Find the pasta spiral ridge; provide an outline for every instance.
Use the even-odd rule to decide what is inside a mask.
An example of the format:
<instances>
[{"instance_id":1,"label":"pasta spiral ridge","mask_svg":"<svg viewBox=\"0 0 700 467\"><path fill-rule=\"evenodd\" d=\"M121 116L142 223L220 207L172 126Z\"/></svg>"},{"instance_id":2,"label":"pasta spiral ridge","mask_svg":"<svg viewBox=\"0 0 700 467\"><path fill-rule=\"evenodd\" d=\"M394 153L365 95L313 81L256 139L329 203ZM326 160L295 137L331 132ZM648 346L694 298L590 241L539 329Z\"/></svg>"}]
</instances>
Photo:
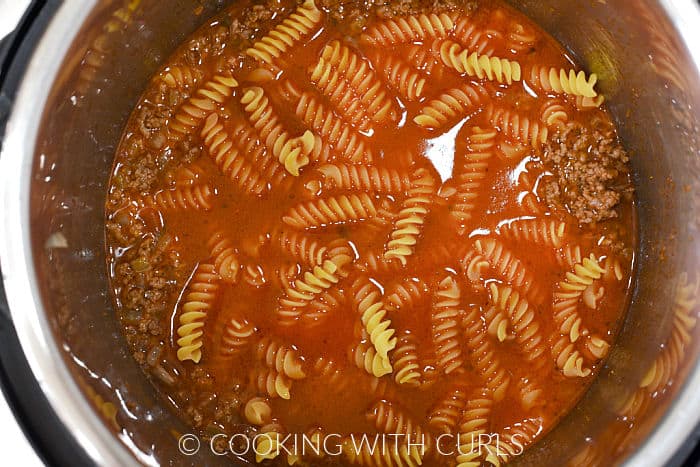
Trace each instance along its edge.
<instances>
[{"instance_id":1,"label":"pasta spiral ridge","mask_svg":"<svg viewBox=\"0 0 700 467\"><path fill-rule=\"evenodd\" d=\"M393 369L388 358L382 358L377 352L373 345L365 342L361 342L350 349L348 353L349 359L352 362L359 368L376 377L380 377L391 373Z\"/></svg>"},{"instance_id":2,"label":"pasta spiral ridge","mask_svg":"<svg viewBox=\"0 0 700 467\"><path fill-rule=\"evenodd\" d=\"M487 175L490 160L494 155L497 133L496 129L484 129L477 127L473 127L468 135L466 143L466 155L455 162L455 177L457 184L455 193L450 197L454 207L449 212L459 224L460 234L464 233L467 223L472 217L479 191Z\"/></svg>"},{"instance_id":3,"label":"pasta spiral ridge","mask_svg":"<svg viewBox=\"0 0 700 467\"><path fill-rule=\"evenodd\" d=\"M382 212L382 208L377 206L374 198L366 193L333 196L299 204L292 208L282 219L286 224L299 229L305 229L318 228L334 224L342 224L361 221L377 217Z\"/></svg>"},{"instance_id":4,"label":"pasta spiral ridge","mask_svg":"<svg viewBox=\"0 0 700 467\"><path fill-rule=\"evenodd\" d=\"M479 308L475 306L470 306L463 323L465 331L467 354L470 358L473 365L486 382L486 386L493 392L493 397L496 402L502 400L510 383L510 377L503 367L487 334L487 331L481 318L481 314Z\"/></svg>"},{"instance_id":5,"label":"pasta spiral ridge","mask_svg":"<svg viewBox=\"0 0 700 467\"><path fill-rule=\"evenodd\" d=\"M298 176L300 168L306 166L310 161L309 155L314 148L315 138L313 134L308 131L298 138L292 138L279 121L269 100L262 88L258 86L244 89L241 102L253 126L274 156L287 170L291 175Z\"/></svg>"},{"instance_id":6,"label":"pasta spiral ridge","mask_svg":"<svg viewBox=\"0 0 700 467\"><path fill-rule=\"evenodd\" d=\"M299 354L297 349L292 346L288 346L280 342L269 337L265 337L257 344L257 356L267 367L275 370L276 372L294 380L302 379L306 377L304 369L304 360Z\"/></svg>"},{"instance_id":7,"label":"pasta spiral ridge","mask_svg":"<svg viewBox=\"0 0 700 467\"><path fill-rule=\"evenodd\" d=\"M335 70L333 66L323 58L319 58L317 64L311 69L309 77L310 81L315 84L321 93L328 98L331 103L338 109L343 117L350 123L358 128L362 131L369 131L370 127L370 123L369 118L362 103L361 97L358 93L343 76L338 70Z\"/></svg>"},{"instance_id":8,"label":"pasta spiral ridge","mask_svg":"<svg viewBox=\"0 0 700 467\"><path fill-rule=\"evenodd\" d=\"M218 294L219 284L219 277L212 264L200 264L195 271L191 280L187 287L187 291L182 308L182 313L179 318L179 326L177 330L178 337L177 342L177 356L180 361L190 360L197 364L201 361L205 320L209 312L213 307Z\"/></svg>"},{"instance_id":9,"label":"pasta spiral ridge","mask_svg":"<svg viewBox=\"0 0 700 467\"><path fill-rule=\"evenodd\" d=\"M532 444L542 432L542 420L538 418L528 418L505 428L499 434L499 443L491 453L496 457L492 463L496 465L499 460L505 464L522 453L524 448Z\"/></svg>"},{"instance_id":10,"label":"pasta spiral ridge","mask_svg":"<svg viewBox=\"0 0 700 467\"><path fill-rule=\"evenodd\" d=\"M548 127L553 127L557 129L560 129L564 128L570 119L565 107L559 101L549 101L543 105L541 112L542 117L541 118L542 122Z\"/></svg>"},{"instance_id":11,"label":"pasta spiral ridge","mask_svg":"<svg viewBox=\"0 0 700 467\"><path fill-rule=\"evenodd\" d=\"M461 292L457 282L452 276L447 276L439 283L432 308L431 323L433 341L436 347L437 367L446 374L452 373L463 365L463 359L460 338L461 333L460 326L464 313L460 306Z\"/></svg>"},{"instance_id":12,"label":"pasta spiral ridge","mask_svg":"<svg viewBox=\"0 0 700 467\"><path fill-rule=\"evenodd\" d=\"M238 82L232 77L219 75L214 77L197 90L194 96L189 99L183 104L169 123L168 127L171 132L171 136L179 139L190 133L211 113L215 111L232 96L233 89L238 86Z\"/></svg>"},{"instance_id":13,"label":"pasta spiral ridge","mask_svg":"<svg viewBox=\"0 0 700 467\"><path fill-rule=\"evenodd\" d=\"M407 415L403 409L391 402L382 400L375 403L367 412L367 419L374 424L376 429L380 432L385 433L400 434L411 437L411 441L415 442L427 437L427 435L421 426Z\"/></svg>"},{"instance_id":14,"label":"pasta spiral ridge","mask_svg":"<svg viewBox=\"0 0 700 467\"><path fill-rule=\"evenodd\" d=\"M542 304L544 300L544 292L536 280L534 274L525 267L521 261L498 240L494 238L484 238L476 241L474 245L476 250L498 273L503 280L509 283L512 287L519 288L526 297L536 305Z\"/></svg>"},{"instance_id":15,"label":"pasta spiral ridge","mask_svg":"<svg viewBox=\"0 0 700 467\"><path fill-rule=\"evenodd\" d=\"M522 53L532 49L535 46L536 38L534 31L530 28L514 21L509 27L506 36L508 48L518 53Z\"/></svg>"},{"instance_id":16,"label":"pasta spiral ridge","mask_svg":"<svg viewBox=\"0 0 700 467\"><path fill-rule=\"evenodd\" d=\"M441 38L447 36L454 27L453 18L447 14L442 13L440 14L423 14L386 20L371 27L361 36L361 41L367 44L378 46L386 46L414 42L424 41L431 38Z\"/></svg>"},{"instance_id":17,"label":"pasta spiral ridge","mask_svg":"<svg viewBox=\"0 0 700 467\"><path fill-rule=\"evenodd\" d=\"M428 425L435 432L453 434L457 428L458 424L467 405L471 394L464 383L454 383L437 402L428 415Z\"/></svg>"},{"instance_id":18,"label":"pasta spiral ridge","mask_svg":"<svg viewBox=\"0 0 700 467\"><path fill-rule=\"evenodd\" d=\"M413 252L433 198L435 181L428 171L424 169L418 169L414 174L412 182L413 187L407 191L407 197L403 202L396 221L394 223L390 239L387 244L384 256L386 260L398 259L403 266L407 263L407 259Z\"/></svg>"},{"instance_id":19,"label":"pasta spiral ridge","mask_svg":"<svg viewBox=\"0 0 700 467\"><path fill-rule=\"evenodd\" d=\"M417 125L429 129L438 129L444 126L448 121L465 116L469 113L478 111L478 104L483 101L487 93L484 87L476 83L468 83L460 87L451 89L445 92L422 108L420 112L413 120Z\"/></svg>"},{"instance_id":20,"label":"pasta spiral ridge","mask_svg":"<svg viewBox=\"0 0 700 467\"><path fill-rule=\"evenodd\" d=\"M538 66L534 66L530 73L530 84L537 88L546 92L551 92L569 94L575 96L580 96L591 99L596 98L598 95L594 88L597 81L597 75L593 74L587 77L585 72L581 71L577 73L573 70L558 69L554 67Z\"/></svg>"},{"instance_id":21,"label":"pasta spiral ridge","mask_svg":"<svg viewBox=\"0 0 700 467\"><path fill-rule=\"evenodd\" d=\"M233 124L233 128L231 134L231 140L236 142L236 146L242 155L246 155L251 162L260 174L261 182L266 180L269 187L277 187L287 178L288 173L280 162L270 154L266 148L258 139L255 129L246 121L242 119Z\"/></svg>"},{"instance_id":22,"label":"pasta spiral ridge","mask_svg":"<svg viewBox=\"0 0 700 467\"><path fill-rule=\"evenodd\" d=\"M371 149L367 147L359 134L352 127L345 124L341 118L337 116L333 110L327 108L314 96L308 92L304 92L297 98L296 114L302 121L316 132L323 138L327 139L329 144L334 148L341 158L348 159L353 162L371 162L373 158Z\"/></svg>"},{"instance_id":23,"label":"pasta spiral ridge","mask_svg":"<svg viewBox=\"0 0 700 467\"><path fill-rule=\"evenodd\" d=\"M415 337L411 334L402 334L398 339L397 345L391 355L391 359L394 370L394 379L397 384L415 387L419 386L421 374L417 351L418 347L415 341Z\"/></svg>"},{"instance_id":24,"label":"pasta spiral ridge","mask_svg":"<svg viewBox=\"0 0 700 467\"><path fill-rule=\"evenodd\" d=\"M548 128L538 122L532 121L526 116L503 108L498 108L490 104L487 112L488 118L495 127L499 128L504 135L512 139L519 141L524 144L529 144L536 148L539 147L546 142L549 135Z\"/></svg>"},{"instance_id":25,"label":"pasta spiral ridge","mask_svg":"<svg viewBox=\"0 0 700 467\"><path fill-rule=\"evenodd\" d=\"M262 426L268 424L272 421L271 414L272 410L268 400L262 397L253 397L246 402L244 409L244 415L247 421L252 424L258 426Z\"/></svg>"},{"instance_id":26,"label":"pasta spiral ridge","mask_svg":"<svg viewBox=\"0 0 700 467\"><path fill-rule=\"evenodd\" d=\"M292 380L285 375L276 371L275 369L269 369L259 370L253 372L253 379L258 391L273 398L277 398L278 397L287 400L291 398L290 392L292 384Z\"/></svg>"},{"instance_id":27,"label":"pasta spiral ridge","mask_svg":"<svg viewBox=\"0 0 700 467\"><path fill-rule=\"evenodd\" d=\"M221 338L220 351L222 355L227 356L233 355L250 345L254 335L257 333L257 328L243 316L235 315L228 320Z\"/></svg>"},{"instance_id":28,"label":"pasta spiral ridge","mask_svg":"<svg viewBox=\"0 0 700 467\"><path fill-rule=\"evenodd\" d=\"M167 210L200 210L207 211L212 208L212 200L214 193L208 184L200 184L192 186L178 187L172 189L159 191L142 199L142 205L156 209Z\"/></svg>"},{"instance_id":29,"label":"pasta spiral ridge","mask_svg":"<svg viewBox=\"0 0 700 467\"><path fill-rule=\"evenodd\" d=\"M322 13L316 6L313 0L305 0L303 4L296 9L296 11L274 28L265 36L254 44L253 47L247 49L246 54L264 63L271 64L277 59L288 51L297 42L304 36L309 35L318 25L322 18Z\"/></svg>"},{"instance_id":30,"label":"pasta spiral ridge","mask_svg":"<svg viewBox=\"0 0 700 467\"><path fill-rule=\"evenodd\" d=\"M396 194L405 192L411 188L412 184L409 176L396 169L374 165L366 165L342 163L333 163L320 166L315 171L322 176L322 185L324 189L335 190L352 190L391 194Z\"/></svg>"},{"instance_id":31,"label":"pasta spiral ridge","mask_svg":"<svg viewBox=\"0 0 700 467\"><path fill-rule=\"evenodd\" d=\"M560 248L567 232L567 225L563 222L558 222L550 218L535 219L519 219L500 226L499 232L504 238L535 245L553 248Z\"/></svg>"},{"instance_id":32,"label":"pasta spiral ridge","mask_svg":"<svg viewBox=\"0 0 700 467\"><path fill-rule=\"evenodd\" d=\"M440 47L440 57L442 61L446 66L466 75L480 79L486 78L491 81L496 81L503 84L510 84L520 81L522 77L520 64L518 62L498 57L490 57L487 55L481 55L477 52L470 53L455 42L446 39Z\"/></svg>"},{"instance_id":33,"label":"pasta spiral ridge","mask_svg":"<svg viewBox=\"0 0 700 467\"><path fill-rule=\"evenodd\" d=\"M351 287L353 299L363 327L369 337L370 341L376 350L377 354L380 358L389 361L388 353L396 348L397 342L394 329L392 329L390 320L386 318L387 312L381 299L380 293L372 283L366 277L360 276L353 282ZM386 366L391 367L390 363Z\"/></svg>"},{"instance_id":34,"label":"pasta spiral ridge","mask_svg":"<svg viewBox=\"0 0 700 467\"><path fill-rule=\"evenodd\" d=\"M527 361L532 362L534 368L538 370L547 365L547 348L546 341L534 311L527 300L509 286L498 285L492 282L490 288L492 302L496 308L506 314L515 334L515 339Z\"/></svg>"},{"instance_id":35,"label":"pasta spiral ridge","mask_svg":"<svg viewBox=\"0 0 700 467\"><path fill-rule=\"evenodd\" d=\"M410 101L415 101L421 98L426 84L427 77L421 71L412 69L409 65L399 58L389 55L382 54L379 50L375 50L370 56L378 71L382 76L384 83L392 88L403 98Z\"/></svg>"},{"instance_id":36,"label":"pasta spiral ridge","mask_svg":"<svg viewBox=\"0 0 700 467\"><path fill-rule=\"evenodd\" d=\"M202 73L198 68L187 66L171 66L162 75L163 82L169 87L174 89L183 90L194 87L202 78Z\"/></svg>"},{"instance_id":37,"label":"pasta spiral ridge","mask_svg":"<svg viewBox=\"0 0 700 467\"><path fill-rule=\"evenodd\" d=\"M208 243L215 269L224 282L234 284L238 282L238 276L241 268L241 264L239 260L237 251L233 246L230 240L225 236L223 232L219 231L213 234Z\"/></svg>"},{"instance_id":38,"label":"pasta spiral ridge","mask_svg":"<svg viewBox=\"0 0 700 467\"><path fill-rule=\"evenodd\" d=\"M334 40L323 48L321 55L323 60L338 71L355 91L358 95L368 117L375 122L383 122L388 118L392 120L396 120L397 112L383 85L367 62L354 52L346 45L341 44L339 40Z\"/></svg>"},{"instance_id":39,"label":"pasta spiral ridge","mask_svg":"<svg viewBox=\"0 0 700 467\"><path fill-rule=\"evenodd\" d=\"M469 17L464 17L457 21L453 36L465 49L475 52L481 55L491 56L495 52L495 48L492 36L499 39L501 35L498 31L491 30L487 31L480 30L472 21Z\"/></svg>"},{"instance_id":40,"label":"pasta spiral ridge","mask_svg":"<svg viewBox=\"0 0 700 467\"><path fill-rule=\"evenodd\" d=\"M490 430L493 400L487 391L479 390L475 390L467 403L459 424L459 451L456 459L458 467L474 467L482 465L481 458L486 456L486 460L490 462L494 465L499 465L493 462L493 455L488 447L480 445L480 435L489 434ZM482 453L482 449L486 451L486 454Z\"/></svg>"},{"instance_id":41,"label":"pasta spiral ridge","mask_svg":"<svg viewBox=\"0 0 700 467\"><path fill-rule=\"evenodd\" d=\"M392 310L406 310L414 308L417 302L427 296L428 289L426 283L422 280L418 278L404 278L404 279L387 287L386 292L386 303L388 308Z\"/></svg>"},{"instance_id":42,"label":"pasta spiral ridge","mask_svg":"<svg viewBox=\"0 0 700 467\"><path fill-rule=\"evenodd\" d=\"M281 249L295 259L300 261L307 266L314 266L321 265L327 257L327 247L322 245L315 239L301 232L281 229L272 234L274 241L278 244Z\"/></svg>"},{"instance_id":43,"label":"pasta spiral ridge","mask_svg":"<svg viewBox=\"0 0 700 467\"><path fill-rule=\"evenodd\" d=\"M223 125L219 120L218 113L212 113L206 120L202 129L202 135L209 154L213 159L219 169L231 181L250 194L259 195L270 188L260 173L252 164L243 157L240 150L236 148L230 136L225 130Z\"/></svg>"}]
</instances>

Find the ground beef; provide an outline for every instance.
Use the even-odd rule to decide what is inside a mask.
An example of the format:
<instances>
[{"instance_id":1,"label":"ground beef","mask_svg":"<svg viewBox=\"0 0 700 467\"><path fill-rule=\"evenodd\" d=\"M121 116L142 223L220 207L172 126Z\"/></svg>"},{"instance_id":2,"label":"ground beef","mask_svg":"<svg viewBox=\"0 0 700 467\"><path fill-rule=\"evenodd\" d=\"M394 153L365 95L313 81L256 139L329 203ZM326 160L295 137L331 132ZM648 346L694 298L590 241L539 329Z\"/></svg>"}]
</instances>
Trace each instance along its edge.
<instances>
[{"instance_id":1,"label":"ground beef","mask_svg":"<svg viewBox=\"0 0 700 467\"><path fill-rule=\"evenodd\" d=\"M576 123L572 123L546 143L542 156L542 162L553 175L545 181L543 195L548 205L554 209L565 209L582 224L595 223L618 216L616 209L623 196L631 196L632 190L629 175L628 156L619 143L613 129L606 124L592 125L593 130Z\"/></svg>"}]
</instances>

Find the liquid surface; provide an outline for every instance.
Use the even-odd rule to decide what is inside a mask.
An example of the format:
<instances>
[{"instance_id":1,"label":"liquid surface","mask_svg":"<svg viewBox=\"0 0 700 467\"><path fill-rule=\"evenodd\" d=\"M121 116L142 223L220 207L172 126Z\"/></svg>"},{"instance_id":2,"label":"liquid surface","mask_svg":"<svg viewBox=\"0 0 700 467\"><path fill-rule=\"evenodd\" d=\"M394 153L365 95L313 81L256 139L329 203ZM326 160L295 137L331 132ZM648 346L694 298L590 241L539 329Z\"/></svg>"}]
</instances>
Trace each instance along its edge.
<instances>
[{"instance_id":1,"label":"liquid surface","mask_svg":"<svg viewBox=\"0 0 700 467\"><path fill-rule=\"evenodd\" d=\"M256 433L330 438L323 456L305 451L309 463L380 465L474 465L509 461L554 426L582 395L611 346L626 304L632 264L633 206L622 188L629 183L627 173L597 159L603 153L622 153L599 140L614 139L614 129L587 76L576 80L578 70L556 42L521 15L500 4L438 5L435 10L375 11L364 20L308 3L281 6L272 18L254 9L237 12L242 24L217 19L197 33L154 78L128 124L117 158L107 205L107 234L113 290L125 334L136 358L182 417L206 435L245 433L260 449L240 453L244 459L294 464L298 453L274 452ZM353 442L362 435L397 434L404 437L379 455ZM575 70L571 86L554 84L560 70ZM246 26L257 31L251 39L239 39Z\"/></svg>"}]
</instances>

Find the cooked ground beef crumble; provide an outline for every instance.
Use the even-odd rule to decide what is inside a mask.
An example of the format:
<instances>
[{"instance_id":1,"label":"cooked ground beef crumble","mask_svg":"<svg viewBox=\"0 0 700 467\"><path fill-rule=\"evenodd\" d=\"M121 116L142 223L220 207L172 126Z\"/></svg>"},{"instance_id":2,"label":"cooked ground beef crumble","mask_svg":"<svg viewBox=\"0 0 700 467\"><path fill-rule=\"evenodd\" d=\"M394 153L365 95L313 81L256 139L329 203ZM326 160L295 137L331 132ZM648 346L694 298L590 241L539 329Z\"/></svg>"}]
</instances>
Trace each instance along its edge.
<instances>
[{"instance_id":1,"label":"cooked ground beef crumble","mask_svg":"<svg viewBox=\"0 0 700 467\"><path fill-rule=\"evenodd\" d=\"M541 160L552 174L545 182L542 195L551 208L565 209L582 224L595 223L618 216L617 208L623 196L631 196L632 189L628 167L629 157L618 141L613 129L607 126L599 125L592 130L573 122L546 143Z\"/></svg>"}]
</instances>

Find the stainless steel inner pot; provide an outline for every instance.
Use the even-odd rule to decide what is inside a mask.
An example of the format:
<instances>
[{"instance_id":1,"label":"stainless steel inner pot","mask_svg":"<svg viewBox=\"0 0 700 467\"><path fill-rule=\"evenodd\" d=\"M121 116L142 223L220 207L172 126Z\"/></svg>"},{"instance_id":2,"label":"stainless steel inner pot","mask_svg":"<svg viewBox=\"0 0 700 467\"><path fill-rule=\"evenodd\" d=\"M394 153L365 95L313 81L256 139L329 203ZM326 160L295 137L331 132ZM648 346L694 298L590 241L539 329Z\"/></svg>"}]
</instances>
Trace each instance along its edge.
<instances>
[{"instance_id":1,"label":"stainless steel inner pot","mask_svg":"<svg viewBox=\"0 0 700 467\"><path fill-rule=\"evenodd\" d=\"M36 48L25 75L7 127L0 162L0 265L14 323L31 369L58 416L91 458L102 465L227 463L203 449L193 458L179 453L176 434L188 431L162 403L128 352L117 325L109 296L104 258L103 203L114 152L125 122L148 79L182 40L229 1L88 0L63 2ZM677 453L700 420L700 380L697 332L677 354L678 370L669 375L672 384L623 432L609 430L616 416L639 387L658 354L668 347L678 286L698 280L700 173L699 127L700 111L700 10L694 0L512 0L514 4L562 42L581 63L600 76L600 84L625 144L631 150L638 199L640 235L632 303L618 341L597 381L572 413L550 434L517 461L524 465L601 464L662 465ZM119 408L115 421L102 409L107 401ZM692 317L698 313L691 300Z\"/></svg>"}]
</instances>

